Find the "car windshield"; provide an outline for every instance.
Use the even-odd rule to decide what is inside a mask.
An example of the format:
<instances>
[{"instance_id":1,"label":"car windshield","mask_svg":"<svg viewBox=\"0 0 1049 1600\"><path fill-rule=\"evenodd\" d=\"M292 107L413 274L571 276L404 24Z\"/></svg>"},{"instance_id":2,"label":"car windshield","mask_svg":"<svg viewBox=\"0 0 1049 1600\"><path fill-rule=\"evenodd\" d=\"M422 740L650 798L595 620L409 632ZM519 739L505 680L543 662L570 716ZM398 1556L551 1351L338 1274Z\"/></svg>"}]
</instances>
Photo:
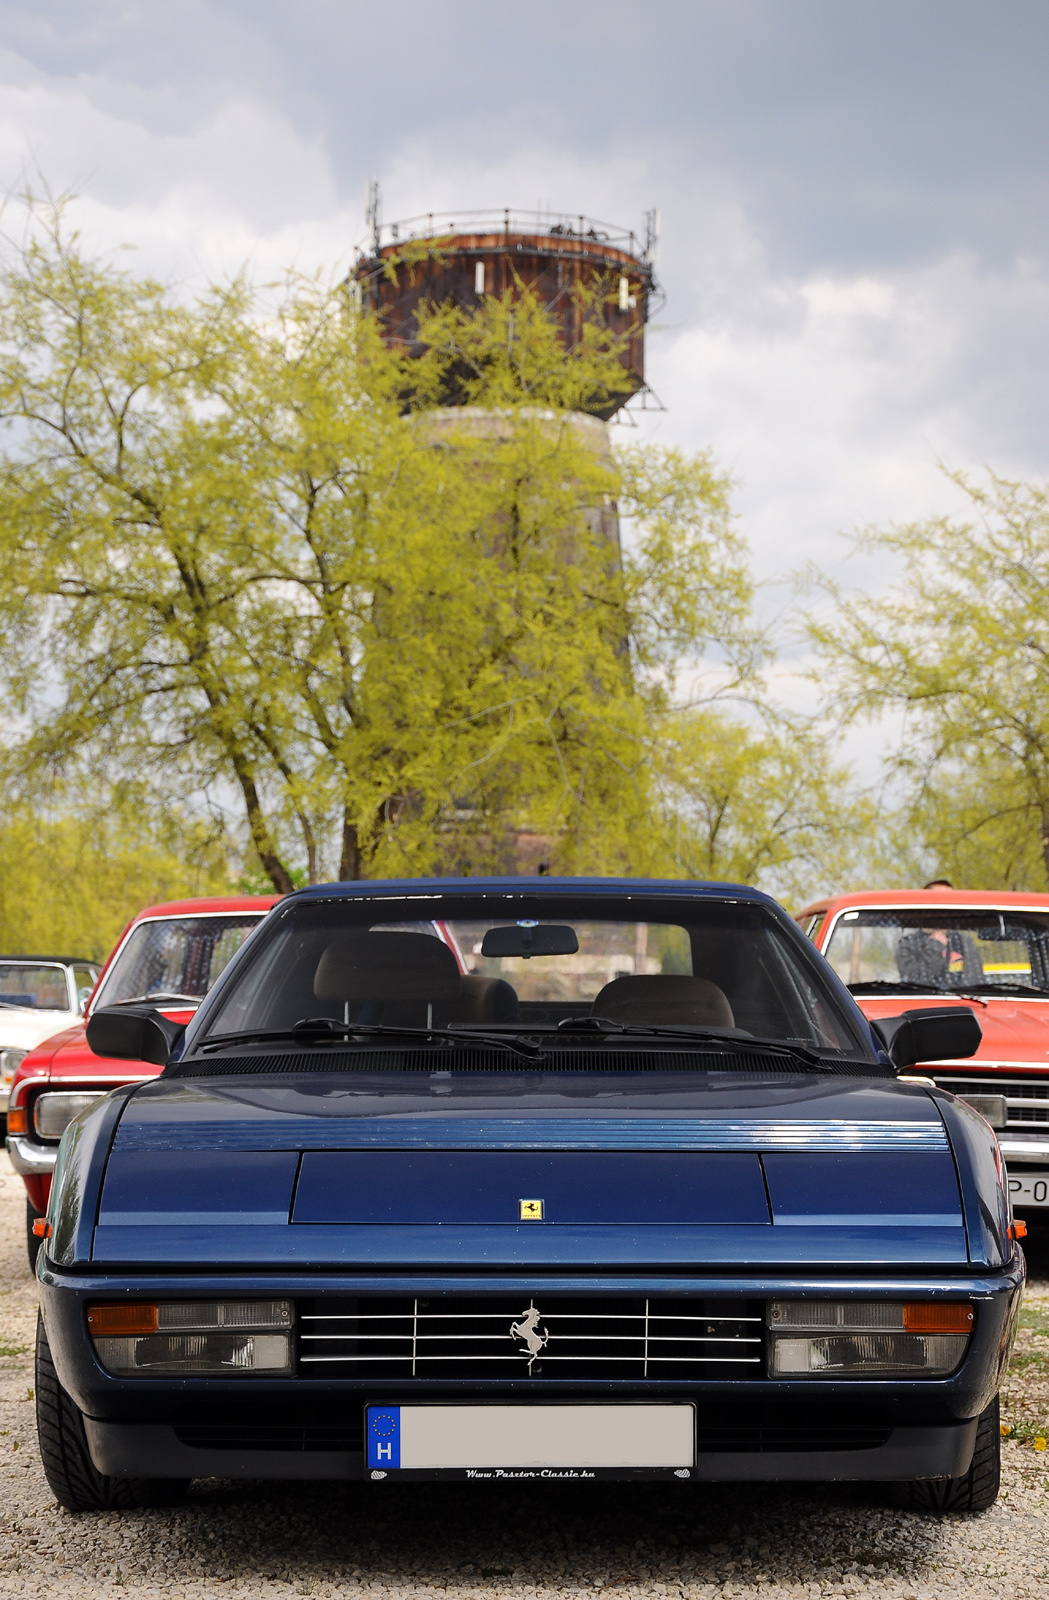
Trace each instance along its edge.
<instances>
[{"instance_id":1,"label":"car windshield","mask_svg":"<svg viewBox=\"0 0 1049 1600\"><path fill-rule=\"evenodd\" d=\"M98 1003L107 1006L155 997L195 1002L202 998L264 913L255 913L150 919L134 927L110 969L99 992Z\"/></svg>"},{"instance_id":2,"label":"car windshield","mask_svg":"<svg viewBox=\"0 0 1049 1600\"><path fill-rule=\"evenodd\" d=\"M922 910L865 909L845 911L837 921L825 953L841 979L859 992L866 986L916 986L946 992L968 989L1049 992L1049 916L1029 912L995 911L960 911L932 905Z\"/></svg>"},{"instance_id":3,"label":"car windshield","mask_svg":"<svg viewBox=\"0 0 1049 1600\"><path fill-rule=\"evenodd\" d=\"M235 1034L290 1032L308 1022L342 1033L354 1023L363 1028L446 1028L555 1033L570 1043L573 1030L696 1029L726 1038L758 1038L823 1050L868 1053L820 977L818 958L809 958L765 907L738 902L623 898L485 895L437 897L424 921L417 903L352 898L290 902L274 915L251 960L243 963L193 1044L208 1047Z\"/></svg>"},{"instance_id":4,"label":"car windshield","mask_svg":"<svg viewBox=\"0 0 1049 1600\"><path fill-rule=\"evenodd\" d=\"M70 1004L65 967L58 964L1 962L0 967L0 1004L31 1009L69 1011Z\"/></svg>"}]
</instances>

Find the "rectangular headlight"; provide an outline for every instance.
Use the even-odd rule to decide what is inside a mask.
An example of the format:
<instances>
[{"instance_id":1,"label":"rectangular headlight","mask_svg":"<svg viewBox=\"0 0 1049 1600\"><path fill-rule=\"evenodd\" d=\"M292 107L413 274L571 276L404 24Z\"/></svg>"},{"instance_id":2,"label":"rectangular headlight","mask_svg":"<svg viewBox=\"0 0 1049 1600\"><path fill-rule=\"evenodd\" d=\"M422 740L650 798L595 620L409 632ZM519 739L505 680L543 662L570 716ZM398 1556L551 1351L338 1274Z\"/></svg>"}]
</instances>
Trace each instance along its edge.
<instances>
[{"instance_id":1,"label":"rectangular headlight","mask_svg":"<svg viewBox=\"0 0 1049 1600\"><path fill-rule=\"evenodd\" d=\"M194 1302L137 1302L88 1306L87 1323L100 1364L114 1374L172 1375L193 1373L290 1372L292 1359L290 1332L293 1324L293 1309L290 1301Z\"/></svg>"},{"instance_id":2,"label":"rectangular headlight","mask_svg":"<svg viewBox=\"0 0 1049 1600\"><path fill-rule=\"evenodd\" d=\"M177 1375L194 1373L233 1374L244 1372L289 1372L291 1365L290 1338L286 1335L260 1334L195 1333L191 1334L102 1337L93 1341L100 1364L113 1374Z\"/></svg>"},{"instance_id":3,"label":"rectangular headlight","mask_svg":"<svg viewBox=\"0 0 1049 1600\"><path fill-rule=\"evenodd\" d=\"M974 1319L972 1304L953 1302L835 1302L799 1301L770 1303L767 1318L772 1333L770 1369L773 1376L819 1376L858 1377L890 1374L939 1377L955 1370L965 1354Z\"/></svg>"},{"instance_id":4,"label":"rectangular headlight","mask_svg":"<svg viewBox=\"0 0 1049 1600\"><path fill-rule=\"evenodd\" d=\"M1008 1121L1008 1109L1006 1097L1002 1095L960 1095L959 1098L973 1109L996 1129L1006 1128Z\"/></svg>"},{"instance_id":5,"label":"rectangular headlight","mask_svg":"<svg viewBox=\"0 0 1049 1600\"><path fill-rule=\"evenodd\" d=\"M37 1095L33 1108L33 1122L35 1131L41 1139L58 1141L71 1121L108 1091L94 1091L65 1092L49 1091Z\"/></svg>"},{"instance_id":6,"label":"rectangular headlight","mask_svg":"<svg viewBox=\"0 0 1049 1600\"><path fill-rule=\"evenodd\" d=\"M965 1336L951 1335L924 1336L901 1334L855 1334L810 1338L778 1338L773 1342L772 1373L777 1376L821 1375L862 1376L881 1374L944 1375L954 1370L962 1358L968 1341Z\"/></svg>"}]
</instances>

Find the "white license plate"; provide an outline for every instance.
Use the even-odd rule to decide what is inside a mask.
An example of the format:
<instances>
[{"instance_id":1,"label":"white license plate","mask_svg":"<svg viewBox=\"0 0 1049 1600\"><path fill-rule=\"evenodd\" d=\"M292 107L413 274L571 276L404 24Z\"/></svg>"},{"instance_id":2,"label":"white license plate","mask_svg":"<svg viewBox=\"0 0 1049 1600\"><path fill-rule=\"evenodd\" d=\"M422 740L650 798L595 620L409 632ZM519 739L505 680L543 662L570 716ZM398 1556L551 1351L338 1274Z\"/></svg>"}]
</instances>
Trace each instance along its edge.
<instances>
[{"instance_id":1,"label":"white license plate","mask_svg":"<svg viewBox=\"0 0 1049 1600\"><path fill-rule=\"evenodd\" d=\"M1049 1207L1049 1171L1008 1169L1008 1185L1010 1198L1014 1206L1027 1207Z\"/></svg>"},{"instance_id":2,"label":"white license plate","mask_svg":"<svg viewBox=\"0 0 1049 1600\"><path fill-rule=\"evenodd\" d=\"M647 1470L668 1471L686 1478L694 1462L694 1406L690 1403L642 1404L488 1405L369 1405L366 1414L367 1466L372 1476L403 1472L459 1472L480 1477L568 1475L591 1476L599 1472Z\"/></svg>"}]
</instances>

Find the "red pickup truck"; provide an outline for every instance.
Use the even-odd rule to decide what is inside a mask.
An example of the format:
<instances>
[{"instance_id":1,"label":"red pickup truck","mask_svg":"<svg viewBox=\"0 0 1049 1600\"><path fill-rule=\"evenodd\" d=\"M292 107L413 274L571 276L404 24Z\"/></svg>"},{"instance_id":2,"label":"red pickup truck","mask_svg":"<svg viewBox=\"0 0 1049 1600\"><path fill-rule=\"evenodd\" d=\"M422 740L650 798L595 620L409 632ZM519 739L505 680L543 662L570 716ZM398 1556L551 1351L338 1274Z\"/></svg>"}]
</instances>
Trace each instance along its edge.
<instances>
[{"instance_id":1,"label":"red pickup truck","mask_svg":"<svg viewBox=\"0 0 1049 1600\"><path fill-rule=\"evenodd\" d=\"M32 1225L46 1208L59 1142L66 1125L92 1102L116 1086L157 1076L159 1069L150 1063L101 1058L86 1045L85 1022L95 1007L150 1002L173 1020L187 1022L220 972L279 896L190 899L147 907L128 925L104 966L88 1002L84 1020L52 1036L28 1053L17 1069L11 1087L7 1123L7 1149L14 1167L23 1177L27 1191L27 1246L32 1264L40 1243Z\"/></svg>"},{"instance_id":2,"label":"red pickup truck","mask_svg":"<svg viewBox=\"0 0 1049 1600\"><path fill-rule=\"evenodd\" d=\"M871 1019L900 1014L900 1010L966 1003L976 1012L983 1033L982 1044L974 1057L925 1065L921 1071L974 1107L995 1128L1008 1173L1008 1187L1015 1212L1049 1219L1049 895L994 891L965 891L936 887L918 891L874 891L844 895L809 905L796 917Z\"/></svg>"}]
</instances>

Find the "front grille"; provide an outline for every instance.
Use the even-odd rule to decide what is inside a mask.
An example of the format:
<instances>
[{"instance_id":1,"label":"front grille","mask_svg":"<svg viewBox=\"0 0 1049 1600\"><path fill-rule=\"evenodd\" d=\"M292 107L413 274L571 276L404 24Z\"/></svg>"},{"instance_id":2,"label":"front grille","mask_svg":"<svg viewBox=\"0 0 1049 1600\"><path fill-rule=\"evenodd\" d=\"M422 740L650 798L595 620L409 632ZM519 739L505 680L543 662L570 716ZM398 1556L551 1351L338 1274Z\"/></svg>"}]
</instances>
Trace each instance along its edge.
<instances>
[{"instance_id":1,"label":"front grille","mask_svg":"<svg viewBox=\"0 0 1049 1600\"><path fill-rule=\"evenodd\" d=\"M939 1087L965 1099L975 1096L1000 1096L1005 1098L1007 1116L1005 1128L1021 1128L1049 1124L1049 1077L1032 1081L999 1076L984 1078L935 1074L935 1081Z\"/></svg>"},{"instance_id":2,"label":"front grille","mask_svg":"<svg viewBox=\"0 0 1049 1600\"><path fill-rule=\"evenodd\" d=\"M764 1373L763 1303L692 1298L598 1298L542 1295L534 1297L345 1297L299 1302L299 1370L303 1376L446 1380L568 1380L758 1378Z\"/></svg>"}]
</instances>

